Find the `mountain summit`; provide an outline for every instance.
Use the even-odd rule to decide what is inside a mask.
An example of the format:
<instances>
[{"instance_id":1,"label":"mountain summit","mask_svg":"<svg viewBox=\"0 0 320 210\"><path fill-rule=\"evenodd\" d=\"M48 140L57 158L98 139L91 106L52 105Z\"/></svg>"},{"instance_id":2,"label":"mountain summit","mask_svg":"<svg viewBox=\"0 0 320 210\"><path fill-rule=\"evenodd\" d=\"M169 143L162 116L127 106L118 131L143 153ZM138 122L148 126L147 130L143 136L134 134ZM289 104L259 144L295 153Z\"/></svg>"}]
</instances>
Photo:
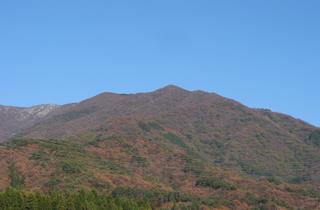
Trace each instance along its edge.
<instances>
[{"instance_id":1,"label":"mountain summit","mask_svg":"<svg viewBox=\"0 0 320 210\"><path fill-rule=\"evenodd\" d=\"M186 92L188 91L178 86L174 85L168 85L164 87L157 90L157 91L168 92Z\"/></svg>"}]
</instances>

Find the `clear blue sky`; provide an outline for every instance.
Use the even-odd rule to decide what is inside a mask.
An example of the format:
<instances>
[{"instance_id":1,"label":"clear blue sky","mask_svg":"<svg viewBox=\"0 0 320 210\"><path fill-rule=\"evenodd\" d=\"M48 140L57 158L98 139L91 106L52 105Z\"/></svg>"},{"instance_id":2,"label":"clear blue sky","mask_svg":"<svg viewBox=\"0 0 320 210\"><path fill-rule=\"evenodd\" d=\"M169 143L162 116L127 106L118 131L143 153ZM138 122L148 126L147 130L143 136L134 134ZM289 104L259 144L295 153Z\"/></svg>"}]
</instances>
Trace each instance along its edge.
<instances>
[{"instance_id":1,"label":"clear blue sky","mask_svg":"<svg viewBox=\"0 0 320 210\"><path fill-rule=\"evenodd\" d=\"M214 92L239 101L251 107L262 107L289 114L319 126L320 120L320 1L316 0L192 0L130 0L126 1L88 0L0 0L0 104L22 106L27 106L43 103L56 103L61 104L81 100L104 91L130 93L153 90L168 84L175 84L191 90L198 89Z\"/></svg>"}]
</instances>

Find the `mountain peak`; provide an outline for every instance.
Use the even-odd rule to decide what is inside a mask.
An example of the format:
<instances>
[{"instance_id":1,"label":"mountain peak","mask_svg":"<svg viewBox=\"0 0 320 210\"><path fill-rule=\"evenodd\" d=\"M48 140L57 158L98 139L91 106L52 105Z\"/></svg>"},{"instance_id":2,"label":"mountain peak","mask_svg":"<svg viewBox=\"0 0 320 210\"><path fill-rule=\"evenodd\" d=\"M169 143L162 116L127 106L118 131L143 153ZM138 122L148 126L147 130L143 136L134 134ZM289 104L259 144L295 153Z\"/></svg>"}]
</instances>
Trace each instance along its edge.
<instances>
[{"instance_id":1,"label":"mountain peak","mask_svg":"<svg viewBox=\"0 0 320 210\"><path fill-rule=\"evenodd\" d=\"M168 85L164 87L157 90L158 93L158 91L165 92L188 92L187 90L175 85Z\"/></svg>"}]
</instances>

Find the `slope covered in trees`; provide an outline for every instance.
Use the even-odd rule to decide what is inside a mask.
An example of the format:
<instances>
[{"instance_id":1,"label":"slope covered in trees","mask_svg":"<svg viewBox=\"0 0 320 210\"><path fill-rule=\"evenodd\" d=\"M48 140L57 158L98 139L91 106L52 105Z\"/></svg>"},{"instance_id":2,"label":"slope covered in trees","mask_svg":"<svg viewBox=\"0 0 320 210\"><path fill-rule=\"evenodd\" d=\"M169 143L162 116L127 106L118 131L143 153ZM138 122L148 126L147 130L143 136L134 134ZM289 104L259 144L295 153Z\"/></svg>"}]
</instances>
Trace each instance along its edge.
<instances>
[{"instance_id":1,"label":"slope covered in trees","mask_svg":"<svg viewBox=\"0 0 320 210\"><path fill-rule=\"evenodd\" d=\"M114 197L111 195L99 195L96 191L88 192L81 191L76 193L66 193L58 192L46 194L39 192L31 192L13 189L14 188L8 188L8 189L0 193L0 208L3 210L151 210L150 205L143 201L136 200L130 199L123 197Z\"/></svg>"},{"instance_id":2,"label":"slope covered in trees","mask_svg":"<svg viewBox=\"0 0 320 210\"><path fill-rule=\"evenodd\" d=\"M319 129L304 122L282 114L272 112L268 110L252 109L232 100L210 93L199 91L189 91L173 86L169 86L151 93L129 94L104 93L79 103L57 107L40 120L21 129L15 136L0 146L0 188L3 190L10 186L21 189L42 192L47 196L54 192L61 191L76 194L82 189L86 192L96 189L99 195L103 194L114 198L121 197L132 199L136 202L142 201L154 208L203 208L248 209L252 208L269 209L316 209L319 204L320 170L320 149L318 145Z\"/></svg>"}]
</instances>

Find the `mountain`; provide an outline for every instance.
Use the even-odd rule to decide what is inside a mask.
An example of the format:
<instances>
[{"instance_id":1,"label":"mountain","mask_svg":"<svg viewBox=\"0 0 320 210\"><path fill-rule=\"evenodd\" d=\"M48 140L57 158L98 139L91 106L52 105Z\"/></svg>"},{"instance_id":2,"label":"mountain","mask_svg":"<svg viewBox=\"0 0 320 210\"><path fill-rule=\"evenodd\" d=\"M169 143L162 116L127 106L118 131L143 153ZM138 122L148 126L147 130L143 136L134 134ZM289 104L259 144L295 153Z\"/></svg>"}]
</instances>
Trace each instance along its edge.
<instances>
[{"instance_id":1,"label":"mountain","mask_svg":"<svg viewBox=\"0 0 320 210\"><path fill-rule=\"evenodd\" d=\"M251 109L238 102L215 94L202 91L188 91L176 86L171 85L149 93L127 94L104 93L78 103L59 106L45 105L28 108L0 107L0 138L6 141L0 149L0 187L4 188L12 183L12 169L22 177L17 181L26 188L42 190L92 188L137 195L155 191L183 193L201 199L201 203L208 208L221 207L233 209L249 209L253 207L263 209L315 209L318 205L320 181L320 130L316 127L292 117L262 109ZM180 203L189 203L188 199L180 199ZM162 202L163 206L170 205Z\"/></svg>"}]
</instances>

